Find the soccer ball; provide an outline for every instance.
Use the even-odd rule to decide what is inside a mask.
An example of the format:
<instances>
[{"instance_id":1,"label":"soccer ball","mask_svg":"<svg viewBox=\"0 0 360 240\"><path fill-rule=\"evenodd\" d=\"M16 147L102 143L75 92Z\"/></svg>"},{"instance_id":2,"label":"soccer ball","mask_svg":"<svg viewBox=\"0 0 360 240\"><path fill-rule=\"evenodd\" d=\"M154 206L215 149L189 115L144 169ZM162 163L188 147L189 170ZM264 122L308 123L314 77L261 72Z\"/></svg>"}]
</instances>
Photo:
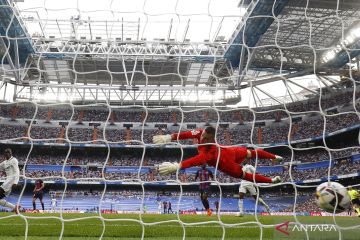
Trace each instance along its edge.
<instances>
[{"instance_id":1,"label":"soccer ball","mask_svg":"<svg viewBox=\"0 0 360 240\"><path fill-rule=\"evenodd\" d=\"M350 199L348 195L347 190L344 186L338 183L334 182L326 182L319 185L316 190L316 201L318 206L324 210L331 213L339 213L344 211L348 209L350 205Z\"/></svg>"}]
</instances>

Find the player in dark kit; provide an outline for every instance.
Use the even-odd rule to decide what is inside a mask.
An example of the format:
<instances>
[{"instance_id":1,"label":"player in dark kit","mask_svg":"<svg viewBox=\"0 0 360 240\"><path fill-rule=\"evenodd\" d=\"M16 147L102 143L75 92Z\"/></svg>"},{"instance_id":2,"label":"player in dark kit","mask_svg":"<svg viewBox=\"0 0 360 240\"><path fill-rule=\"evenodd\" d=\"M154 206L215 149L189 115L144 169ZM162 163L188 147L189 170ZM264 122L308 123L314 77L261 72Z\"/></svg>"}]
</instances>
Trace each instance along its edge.
<instances>
[{"instance_id":1,"label":"player in dark kit","mask_svg":"<svg viewBox=\"0 0 360 240\"><path fill-rule=\"evenodd\" d=\"M34 192L33 198L32 201L33 207L33 211L36 211L36 199L39 199L42 207L42 210L44 210L43 193L44 183L41 179L37 179L35 182L35 187L33 192Z\"/></svg>"},{"instance_id":2,"label":"player in dark kit","mask_svg":"<svg viewBox=\"0 0 360 240\"><path fill-rule=\"evenodd\" d=\"M170 214L170 210L172 214L173 213L172 206L171 202L169 200L168 205L168 214Z\"/></svg>"},{"instance_id":3,"label":"player in dark kit","mask_svg":"<svg viewBox=\"0 0 360 240\"><path fill-rule=\"evenodd\" d=\"M215 203L216 213L219 214L219 201L215 201L214 205Z\"/></svg>"},{"instance_id":4,"label":"player in dark kit","mask_svg":"<svg viewBox=\"0 0 360 240\"><path fill-rule=\"evenodd\" d=\"M211 171L207 169L206 170L206 165L204 164L201 169L198 170L195 177L195 182L199 178L200 183L199 187L200 193L200 197L204 207L206 209L208 216L212 216L212 212L209 205L208 196L210 192L210 183L209 181L213 179L213 175Z\"/></svg>"}]
</instances>

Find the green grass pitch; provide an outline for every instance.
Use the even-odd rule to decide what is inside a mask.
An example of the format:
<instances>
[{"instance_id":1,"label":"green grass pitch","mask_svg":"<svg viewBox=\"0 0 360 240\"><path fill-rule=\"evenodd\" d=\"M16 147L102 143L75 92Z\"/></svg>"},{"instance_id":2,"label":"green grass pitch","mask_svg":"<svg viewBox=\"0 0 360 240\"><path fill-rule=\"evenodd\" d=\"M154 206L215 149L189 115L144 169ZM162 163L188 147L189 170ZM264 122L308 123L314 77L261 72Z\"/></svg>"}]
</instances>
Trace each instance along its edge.
<instances>
[{"instance_id":1,"label":"green grass pitch","mask_svg":"<svg viewBox=\"0 0 360 240\"><path fill-rule=\"evenodd\" d=\"M309 229L300 232L292 231L293 225L290 224L288 229L289 235L277 231L274 226L269 226L283 223L287 221L294 222L295 220L294 216L258 216L257 220L254 216L246 216L242 217L222 215L209 217L205 215L157 215L145 214L141 215L133 214L105 214L101 215L104 221L98 215L90 214L63 214L63 226L58 214L25 214L21 216L17 216L5 213L0 214L0 239L5 239L10 240L23 239L26 234L30 240L59 239L60 235L64 239L81 240L90 239L99 239L102 235L102 239L141 239L143 234L144 239L183 239L184 233L186 239L197 240L228 239L306 239L306 231L310 239L342 239L351 240L360 239L360 218L354 217L297 217L298 221L305 224L334 224L334 220L341 230L330 229L330 231L322 231L318 228L313 231Z\"/></svg>"}]
</instances>

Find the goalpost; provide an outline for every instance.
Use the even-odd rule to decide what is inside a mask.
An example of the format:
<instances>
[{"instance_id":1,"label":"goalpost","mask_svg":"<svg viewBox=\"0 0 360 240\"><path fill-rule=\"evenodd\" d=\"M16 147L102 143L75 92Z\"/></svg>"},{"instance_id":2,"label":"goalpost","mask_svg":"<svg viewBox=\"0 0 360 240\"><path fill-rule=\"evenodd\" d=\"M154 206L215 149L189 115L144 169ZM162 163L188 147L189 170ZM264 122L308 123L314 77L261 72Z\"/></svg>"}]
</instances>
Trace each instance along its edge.
<instances>
[{"instance_id":1,"label":"goalpost","mask_svg":"<svg viewBox=\"0 0 360 240\"><path fill-rule=\"evenodd\" d=\"M114 186L135 188L142 193L141 204L115 203L110 208L116 211L140 213L139 222L143 228L141 238L146 237L144 227L163 222L150 223L141 219L144 212L157 212L156 203L149 208L145 203L147 187L151 185L176 187L179 198L173 205L176 218L164 222L177 222L182 228L183 238L188 237L186 227L216 223L221 228L223 240L229 228L245 228L249 224L259 230L259 236L262 240L267 230L276 228L282 222L266 223L255 213L253 222L228 223L221 218L223 188L239 185L240 180L230 179L215 168L212 186L218 189L220 214L208 221L186 222L180 215L182 195L191 183L185 181L190 174L179 172L175 175L159 178L155 166L168 159L149 159L148 150L159 148L165 151L176 151L177 162L184 160L188 150L198 145L191 141L173 143L167 146L154 146L151 136L205 127L210 124L216 127L217 144L245 146L255 148L270 148L278 154L285 154L286 163L281 166L263 166L264 162L256 160L252 164L266 175L281 173L284 182L270 186L256 185L257 193L255 212L258 212L259 191L273 188L276 193L283 188L294 193L291 226L308 226L297 215L299 191L317 186L320 182L357 177L356 169L342 175L340 165L342 157L351 168L359 145L359 91L356 84L360 79L359 55L360 51L360 22L357 18L360 7L354 3L343 1L324 2L287 0L219 1L215 0L201 1L178 0L170 1L46 1L19 1L0 0L2 73L0 88L3 133L0 140L4 146L29 146L29 152L24 156L21 176L25 184L17 200L20 204L28 193L25 188L38 178L63 186L64 193L57 202L60 215L48 217L59 219L63 225L60 238L64 237L64 223L74 221L63 216L62 210L65 192L77 185L93 185L102 192L95 197L99 202L99 215L85 216L79 219L95 218L103 222L103 235L108 221L124 221L124 218L108 218L103 213L107 189ZM45 146L58 150L42 165L52 165L45 170L37 166L39 153L32 151ZM357 226L342 226L336 222L337 215L333 214L333 226L339 239L343 239L347 230L354 230ZM345 133L353 133L344 145L330 137ZM135 150L122 158L116 155L126 148ZM27 227L30 219L38 217L20 213ZM98 147L104 154L98 159L91 155ZM131 166L124 170L121 165L125 162ZM81 157L82 149L91 153ZM324 161L316 161L317 156Z\"/></svg>"}]
</instances>

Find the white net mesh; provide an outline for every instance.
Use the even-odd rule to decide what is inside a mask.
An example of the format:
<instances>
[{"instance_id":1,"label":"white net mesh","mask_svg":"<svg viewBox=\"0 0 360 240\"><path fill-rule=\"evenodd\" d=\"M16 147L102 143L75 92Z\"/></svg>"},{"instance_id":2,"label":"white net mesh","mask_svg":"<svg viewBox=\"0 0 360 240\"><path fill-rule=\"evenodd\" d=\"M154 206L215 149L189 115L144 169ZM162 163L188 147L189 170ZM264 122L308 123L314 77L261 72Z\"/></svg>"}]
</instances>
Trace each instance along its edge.
<instances>
[{"instance_id":1,"label":"white net mesh","mask_svg":"<svg viewBox=\"0 0 360 240\"><path fill-rule=\"evenodd\" d=\"M1 234L5 237L46 238L87 238L228 239L232 238L257 239L356 239L359 226L354 212L326 213L315 204L315 188L323 181L338 181L347 186L359 187L359 130L358 96L360 37L360 4L356 1L306 1L284 0L235 1L96 1L34 1L21 3L0 0L0 26L2 63L0 133L1 149L11 148L21 167L20 183L5 200L23 205L19 216L7 213L0 213ZM164 162L181 162L197 154L199 143L194 140L178 141L162 146L154 145L152 137L203 128L210 125L216 127L216 145L262 148L285 159L275 166L270 160L254 159L249 162L257 172L269 177L281 176L282 182L278 184L255 184L255 199L247 195L243 203L244 217L238 217L240 180L221 172L217 165L208 167L213 173L208 200L214 216L208 218L199 194L199 180L194 178L198 167L179 170L171 175L160 175L155 167ZM33 206L34 184L37 179L44 180L44 212L38 198ZM263 201L271 208L272 215L268 216ZM33 208L39 209L44 214L32 213Z\"/></svg>"}]
</instances>

